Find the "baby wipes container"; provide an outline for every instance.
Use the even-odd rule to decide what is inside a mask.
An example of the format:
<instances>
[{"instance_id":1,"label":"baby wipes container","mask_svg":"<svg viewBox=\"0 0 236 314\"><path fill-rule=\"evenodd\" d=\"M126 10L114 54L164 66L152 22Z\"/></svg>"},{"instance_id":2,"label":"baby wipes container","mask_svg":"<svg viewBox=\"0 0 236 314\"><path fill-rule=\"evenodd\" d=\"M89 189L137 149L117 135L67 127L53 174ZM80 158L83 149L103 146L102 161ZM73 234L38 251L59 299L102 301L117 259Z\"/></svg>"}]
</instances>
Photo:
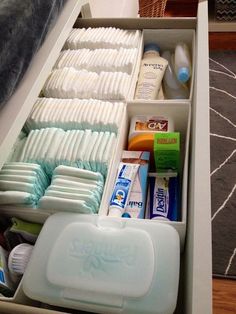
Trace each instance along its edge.
<instances>
[{"instance_id":1,"label":"baby wipes container","mask_svg":"<svg viewBox=\"0 0 236 314\"><path fill-rule=\"evenodd\" d=\"M174 312L176 305L178 288L180 252L179 247L179 238L176 230L169 225L154 222L120 218L100 217L96 215L82 215L70 213L58 213L50 217L46 222L40 234L23 278L23 289L28 297L48 304L99 313L155 313L170 314Z\"/></svg>"}]
</instances>

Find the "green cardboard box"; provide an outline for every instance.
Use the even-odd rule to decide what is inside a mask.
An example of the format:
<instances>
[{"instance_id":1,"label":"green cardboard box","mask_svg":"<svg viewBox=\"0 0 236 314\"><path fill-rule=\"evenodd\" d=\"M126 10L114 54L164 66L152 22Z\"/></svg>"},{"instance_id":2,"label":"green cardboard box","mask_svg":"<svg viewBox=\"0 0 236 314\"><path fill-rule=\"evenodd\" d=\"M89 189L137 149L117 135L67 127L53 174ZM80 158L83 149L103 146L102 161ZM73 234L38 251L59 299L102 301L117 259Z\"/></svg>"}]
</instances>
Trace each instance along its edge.
<instances>
[{"instance_id":1,"label":"green cardboard box","mask_svg":"<svg viewBox=\"0 0 236 314\"><path fill-rule=\"evenodd\" d=\"M179 171L180 167L180 133L178 132L169 132L165 133L155 133L154 138L154 155L156 171L171 170Z\"/></svg>"}]
</instances>

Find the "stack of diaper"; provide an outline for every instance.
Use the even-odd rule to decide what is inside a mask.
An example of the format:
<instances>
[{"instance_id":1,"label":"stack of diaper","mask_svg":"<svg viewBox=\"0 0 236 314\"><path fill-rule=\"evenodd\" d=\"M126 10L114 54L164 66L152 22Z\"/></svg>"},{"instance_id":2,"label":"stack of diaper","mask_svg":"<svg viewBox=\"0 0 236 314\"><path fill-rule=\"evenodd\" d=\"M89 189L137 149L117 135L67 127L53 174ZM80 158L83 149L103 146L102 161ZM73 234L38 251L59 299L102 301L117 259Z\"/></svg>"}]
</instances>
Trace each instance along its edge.
<instances>
[{"instance_id":1,"label":"stack of diaper","mask_svg":"<svg viewBox=\"0 0 236 314\"><path fill-rule=\"evenodd\" d=\"M61 52L57 61L55 65L55 68L73 67L77 70L85 69L89 71L100 73L102 71L106 71L111 72L115 71L124 72L131 74L134 66L137 54L137 48L132 48L128 49L122 47L118 49L99 49L91 50L87 49L69 50L65 50Z\"/></svg>"},{"instance_id":2,"label":"stack of diaper","mask_svg":"<svg viewBox=\"0 0 236 314\"><path fill-rule=\"evenodd\" d=\"M81 169L65 166L59 166L54 170L52 179L51 184L47 189L44 196L40 199L39 204L39 208L48 210L65 211L72 211L82 213L97 213L99 208L104 186L104 181L103 176L99 173Z\"/></svg>"},{"instance_id":3,"label":"stack of diaper","mask_svg":"<svg viewBox=\"0 0 236 314\"><path fill-rule=\"evenodd\" d=\"M50 178L56 166L63 165L73 166L99 172L106 176L108 167L116 142L116 134L109 132L94 132L88 129L84 131L78 130L71 130L67 131L57 128L47 128L43 129L30 131L29 136L28 136L19 159L20 162L28 162L40 164Z\"/></svg>"},{"instance_id":4,"label":"stack of diaper","mask_svg":"<svg viewBox=\"0 0 236 314\"><path fill-rule=\"evenodd\" d=\"M49 180L40 166L40 165L29 163L13 162L9 162L4 164L0 172L0 204L8 204L20 207L31 207L36 208L39 198L43 195L45 190L49 184Z\"/></svg>"},{"instance_id":5,"label":"stack of diaper","mask_svg":"<svg viewBox=\"0 0 236 314\"><path fill-rule=\"evenodd\" d=\"M105 72L103 71L99 74L85 70L76 70L71 67L68 68L66 67L61 69L57 69L53 71L48 78L43 88L43 93L45 97L62 98L80 98L85 99L92 98L108 100L122 100L126 99L128 93L131 80L131 76L126 73L120 72Z\"/></svg>"},{"instance_id":6,"label":"stack of diaper","mask_svg":"<svg viewBox=\"0 0 236 314\"><path fill-rule=\"evenodd\" d=\"M65 49L76 49L85 48L89 49L108 48L113 48L117 49L121 47L126 48L136 48L138 45L141 36L141 32L138 30L123 30L118 28L112 27L106 27L90 28L90 27L86 29L84 28L76 28L72 30L67 40L65 45Z\"/></svg>"},{"instance_id":7,"label":"stack of diaper","mask_svg":"<svg viewBox=\"0 0 236 314\"><path fill-rule=\"evenodd\" d=\"M16 141L13 146L7 160L10 161L15 161L19 160L21 154L27 138L27 134L22 131L21 131L16 140Z\"/></svg>"},{"instance_id":8,"label":"stack of diaper","mask_svg":"<svg viewBox=\"0 0 236 314\"><path fill-rule=\"evenodd\" d=\"M65 131L61 129L57 128L47 128L39 130L32 130L29 134L23 147L22 152L18 161L23 162L36 163L42 166L42 167L48 175L50 177L53 171L56 166L55 160L58 149L65 135Z\"/></svg>"},{"instance_id":9,"label":"stack of diaper","mask_svg":"<svg viewBox=\"0 0 236 314\"><path fill-rule=\"evenodd\" d=\"M34 129L38 129L50 127L60 128L66 130L80 129L81 130L90 129L94 131L107 131L117 133L124 110L124 103L114 103L93 99L83 100L74 98L74 99L41 98L38 98L31 113L26 122L25 127L28 132Z\"/></svg>"}]
</instances>

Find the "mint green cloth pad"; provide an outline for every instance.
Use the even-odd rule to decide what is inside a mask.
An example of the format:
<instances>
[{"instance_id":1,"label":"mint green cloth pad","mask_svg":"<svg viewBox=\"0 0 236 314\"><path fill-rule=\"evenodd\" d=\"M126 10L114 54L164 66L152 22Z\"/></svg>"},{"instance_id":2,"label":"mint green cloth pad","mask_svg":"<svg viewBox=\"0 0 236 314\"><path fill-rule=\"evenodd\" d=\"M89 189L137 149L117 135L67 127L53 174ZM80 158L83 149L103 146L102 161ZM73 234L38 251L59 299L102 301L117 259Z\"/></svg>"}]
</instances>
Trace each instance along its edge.
<instances>
[{"instance_id":1,"label":"mint green cloth pad","mask_svg":"<svg viewBox=\"0 0 236 314\"><path fill-rule=\"evenodd\" d=\"M97 142L98 136L99 138L99 133L97 132L92 132L90 139L89 144L86 149L86 151L83 157L83 168L88 170L92 170L90 166L90 158L96 142Z\"/></svg>"},{"instance_id":2,"label":"mint green cloth pad","mask_svg":"<svg viewBox=\"0 0 236 314\"><path fill-rule=\"evenodd\" d=\"M105 177L107 175L107 171L109 166L110 159L110 155L111 157L113 151L116 151L116 146L115 148L116 142L116 135L113 133L111 133L107 144L105 148L105 149L101 162L101 171Z\"/></svg>"},{"instance_id":3,"label":"mint green cloth pad","mask_svg":"<svg viewBox=\"0 0 236 314\"><path fill-rule=\"evenodd\" d=\"M69 167L59 166L54 171L54 175L68 175L81 178L94 180L104 182L104 178L103 177L100 173L89 171L78 169L73 167Z\"/></svg>"},{"instance_id":4,"label":"mint green cloth pad","mask_svg":"<svg viewBox=\"0 0 236 314\"><path fill-rule=\"evenodd\" d=\"M88 195L80 193L71 193L56 191L52 190L48 190L45 192L45 196L50 196L62 199L76 200L85 201L86 205L90 207L94 213L96 212L99 206L99 204L96 198L97 197L91 197L91 195Z\"/></svg>"},{"instance_id":5,"label":"mint green cloth pad","mask_svg":"<svg viewBox=\"0 0 236 314\"><path fill-rule=\"evenodd\" d=\"M56 191L65 193L80 194L86 195L92 198L95 198L99 203L101 200L101 194L100 194L97 192L91 190L87 191L89 190L85 188L80 186L78 190L78 188L64 186L56 185L56 184L52 186L54 187L48 187L47 191Z\"/></svg>"},{"instance_id":6,"label":"mint green cloth pad","mask_svg":"<svg viewBox=\"0 0 236 314\"><path fill-rule=\"evenodd\" d=\"M63 165L59 165L61 166L56 167L53 173L52 180L50 185L45 192L44 196L40 199L39 203L39 207L46 210L53 211L70 211L84 213L97 213L99 208L104 186L104 180L103 176L99 173L93 172L91 171Z\"/></svg>"},{"instance_id":7,"label":"mint green cloth pad","mask_svg":"<svg viewBox=\"0 0 236 314\"><path fill-rule=\"evenodd\" d=\"M59 179L67 181L70 181L72 184L75 183L93 186L96 186L98 190L103 188L103 181L100 181L93 179L76 176L75 178L75 176L57 175L53 175L53 180ZM84 169L79 169L82 170ZM86 171L88 171L87 169Z\"/></svg>"},{"instance_id":8,"label":"mint green cloth pad","mask_svg":"<svg viewBox=\"0 0 236 314\"><path fill-rule=\"evenodd\" d=\"M26 175L30 173L31 171L35 172L36 175L40 177L40 179L46 184L44 185L48 185L50 181L46 174L42 169L40 165L31 163L15 162L7 162L3 165L2 170L2 171L6 170L16 173L14 174L21 173L25 173Z\"/></svg>"},{"instance_id":9,"label":"mint green cloth pad","mask_svg":"<svg viewBox=\"0 0 236 314\"><path fill-rule=\"evenodd\" d=\"M37 163L42 166L45 171L49 177L51 176L53 171L56 166L56 155L65 134L64 130L57 128L47 128L43 129L37 130L32 130L29 134L26 141L21 155L19 159L20 162L24 162Z\"/></svg>"},{"instance_id":10,"label":"mint green cloth pad","mask_svg":"<svg viewBox=\"0 0 236 314\"><path fill-rule=\"evenodd\" d=\"M39 203L39 207L42 209L53 211L63 211L63 212L67 211L72 212L86 213L88 214L93 213L92 208L87 206L85 201L77 200L65 199L49 196L45 196L40 199Z\"/></svg>"},{"instance_id":11,"label":"mint green cloth pad","mask_svg":"<svg viewBox=\"0 0 236 314\"><path fill-rule=\"evenodd\" d=\"M0 204L7 204L17 206L21 206L25 205L29 206L36 207L39 199L44 193L49 183L49 179L45 174L39 164L32 164L12 162L7 162L9 163L4 164L0 172Z\"/></svg>"},{"instance_id":12,"label":"mint green cloth pad","mask_svg":"<svg viewBox=\"0 0 236 314\"><path fill-rule=\"evenodd\" d=\"M31 193L20 191L12 191L6 190L8 191L0 191L0 205L13 205L17 207L28 207L28 205L33 208L35 208L38 200L39 198L35 195Z\"/></svg>"},{"instance_id":13,"label":"mint green cloth pad","mask_svg":"<svg viewBox=\"0 0 236 314\"><path fill-rule=\"evenodd\" d=\"M102 132L92 131L91 129L81 130L69 130L65 131L59 128L47 128L43 129L30 131L20 156L19 162L28 163L36 163L40 165L50 179L55 168L60 165L70 166L97 172L101 172L102 175L106 176L109 162L112 157L115 145L116 145L116 133L108 131ZM105 121L108 121L110 115L106 115Z\"/></svg>"},{"instance_id":14,"label":"mint green cloth pad","mask_svg":"<svg viewBox=\"0 0 236 314\"><path fill-rule=\"evenodd\" d=\"M92 193L96 195L96 196L100 201L102 191L100 187L99 189L99 186L93 184L89 184L81 183L69 180L65 180L60 178L54 178L53 182L53 186L51 185L47 188L50 189L54 189L54 185L56 191L58 187L65 189L63 188L71 189L75 189L78 191L88 191L88 190L92 191ZM71 192L74 193L74 191Z\"/></svg>"},{"instance_id":15,"label":"mint green cloth pad","mask_svg":"<svg viewBox=\"0 0 236 314\"><path fill-rule=\"evenodd\" d=\"M12 226L10 227L10 231L21 235L25 240L31 242L31 243L35 243L38 236L41 230L42 226L42 224L29 222L27 221L22 220L15 217L11 218Z\"/></svg>"},{"instance_id":16,"label":"mint green cloth pad","mask_svg":"<svg viewBox=\"0 0 236 314\"><path fill-rule=\"evenodd\" d=\"M20 156L25 143L27 138L25 133L22 131L21 131L16 140L12 148L7 160L10 162L12 161L16 161L18 160Z\"/></svg>"}]
</instances>

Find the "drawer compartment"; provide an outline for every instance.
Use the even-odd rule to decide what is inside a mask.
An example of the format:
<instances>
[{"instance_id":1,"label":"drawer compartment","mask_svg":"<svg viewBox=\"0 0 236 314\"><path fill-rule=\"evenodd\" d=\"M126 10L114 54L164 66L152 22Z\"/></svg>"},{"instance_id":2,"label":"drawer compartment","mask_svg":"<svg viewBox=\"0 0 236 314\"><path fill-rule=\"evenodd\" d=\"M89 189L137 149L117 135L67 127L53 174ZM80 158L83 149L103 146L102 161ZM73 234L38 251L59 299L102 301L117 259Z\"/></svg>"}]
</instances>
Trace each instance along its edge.
<instances>
[{"instance_id":1,"label":"drawer compartment","mask_svg":"<svg viewBox=\"0 0 236 314\"><path fill-rule=\"evenodd\" d=\"M142 44L143 42L143 46L150 43L155 43L160 49L160 56L165 51L170 51L174 55L176 45L179 43L185 43L189 49L191 61L191 76L189 80L186 84L188 89L188 93L189 97L187 99L191 102L193 91L193 82L195 67L195 49L196 51L195 42L195 31L191 29L144 29L142 33L143 37ZM177 99L168 99L165 95L165 90L164 95L165 99L164 100L166 103L174 101L182 101ZM146 102L155 102L158 100L150 100Z\"/></svg>"},{"instance_id":2,"label":"drawer compartment","mask_svg":"<svg viewBox=\"0 0 236 314\"><path fill-rule=\"evenodd\" d=\"M103 201L99 213L101 215L108 215L108 207L116 177L119 161L120 163L122 151L127 149L127 143L130 120L133 116L140 115L163 116L171 119L174 123L176 132L180 132L181 140L181 168L180 172L181 184L181 199L180 214L181 218L180 221L174 222L161 222L163 223L167 223L175 227L179 233L181 241L181 247L183 251L184 246L187 217L187 202L188 180L188 166L189 144L190 130L191 108L189 103L172 103L167 104L163 103L148 103L128 102L126 115L127 123L126 127L122 128L120 135L121 139L119 143L123 143L123 146L120 146L117 152L116 160L114 160L112 165L109 179L109 183L104 191Z\"/></svg>"}]
</instances>

